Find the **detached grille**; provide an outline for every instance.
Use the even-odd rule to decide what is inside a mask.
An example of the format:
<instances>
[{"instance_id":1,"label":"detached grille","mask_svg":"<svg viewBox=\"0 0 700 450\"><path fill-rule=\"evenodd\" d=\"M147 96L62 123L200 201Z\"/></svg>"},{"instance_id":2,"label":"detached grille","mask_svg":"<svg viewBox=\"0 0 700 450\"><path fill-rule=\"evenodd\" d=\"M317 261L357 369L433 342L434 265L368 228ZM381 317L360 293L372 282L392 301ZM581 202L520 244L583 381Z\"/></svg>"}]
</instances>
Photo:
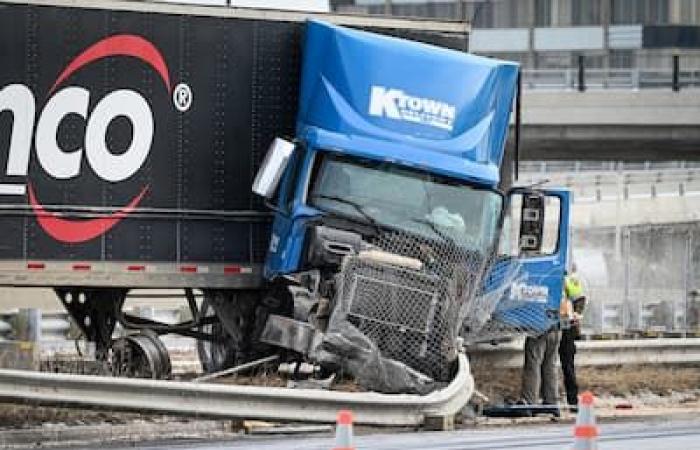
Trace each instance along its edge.
<instances>
[{"instance_id":1,"label":"detached grille","mask_svg":"<svg viewBox=\"0 0 700 450\"><path fill-rule=\"evenodd\" d=\"M339 308L349 322L375 343L383 356L402 362L432 377L440 377L448 368L444 360L449 352L450 343L446 334L446 310L440 299L445 297L439 278L411 270L352 258L347 258L342 273L343 277Z\"/></svg>"}]
</instances>

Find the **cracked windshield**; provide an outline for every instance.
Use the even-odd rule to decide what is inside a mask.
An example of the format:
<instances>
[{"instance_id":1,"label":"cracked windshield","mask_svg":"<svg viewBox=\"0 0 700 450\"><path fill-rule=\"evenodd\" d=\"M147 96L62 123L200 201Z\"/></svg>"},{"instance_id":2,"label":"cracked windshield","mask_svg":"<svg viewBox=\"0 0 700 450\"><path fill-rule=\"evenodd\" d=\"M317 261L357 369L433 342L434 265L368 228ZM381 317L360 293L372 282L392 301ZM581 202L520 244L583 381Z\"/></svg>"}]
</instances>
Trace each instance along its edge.
<instances>
[{"instance_id":1,"label":"cracked windshield","mask_svg":"<svg viewBox=\"0 0 700 450\"><path fill-rule=\"evenodd\" d=\"M321 163L309 197L309 203L325 211L392 228L429 237L452 241L463 247L486 254L496 238L496 229L502 204L502 196L494 191L478 189L463 182L401 167L392 163L348 158L338 155L327 155Z\"/></svg>"}]
</instances>

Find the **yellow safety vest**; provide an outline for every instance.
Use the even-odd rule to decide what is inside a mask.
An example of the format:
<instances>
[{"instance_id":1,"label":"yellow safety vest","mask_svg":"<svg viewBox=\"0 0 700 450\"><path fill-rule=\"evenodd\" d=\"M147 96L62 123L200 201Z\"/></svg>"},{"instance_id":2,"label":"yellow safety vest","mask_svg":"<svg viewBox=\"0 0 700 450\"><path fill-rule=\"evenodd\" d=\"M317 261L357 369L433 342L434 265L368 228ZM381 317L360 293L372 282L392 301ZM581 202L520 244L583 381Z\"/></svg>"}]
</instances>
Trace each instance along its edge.
<instances>
[{"instance_id":1,"label":"yellow safety vest","mask_svg":"<svg viewBox=\"0 0 700 450\"><path fill-rule=\"evenodd\" d=\"M582 296L583 289L580 281L577 277L571 276L567 276L565 279L565 294L568 299L574 300Z\"/></svg>"}]
</instances>

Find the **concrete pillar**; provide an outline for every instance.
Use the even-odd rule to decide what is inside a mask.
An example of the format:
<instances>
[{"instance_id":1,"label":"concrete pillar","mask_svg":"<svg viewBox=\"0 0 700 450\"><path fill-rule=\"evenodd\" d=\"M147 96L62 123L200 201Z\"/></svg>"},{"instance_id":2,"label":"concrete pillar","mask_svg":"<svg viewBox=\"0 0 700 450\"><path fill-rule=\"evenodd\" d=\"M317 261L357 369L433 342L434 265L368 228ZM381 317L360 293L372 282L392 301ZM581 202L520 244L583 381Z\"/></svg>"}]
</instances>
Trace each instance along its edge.
<instances>
[{"instance_id":1,"label":"concrete pillar","mask_svg":"<svg viewBox=\"0 0 700 450\"><path fill-rule=\"evenodd\" d=\"M669 0L669 22L672 24L681 24L685 22L682 16L681 0Z\"/></svg>"},{"instance_id":2,"label":"concrete pillar","mask_svg":"<svg viewBox=\"0 0 700 450\"><path fill-rule=\"evenodd\" d=\"M552 27L556 27L560 25L561 22L560 17L560 0L551 0L551 16L552 20L551 25Z\"/></svg>"},{"instance_id":3,"label":"concrete pillar","mask_svg":"<svg viewBox=\"0 0 700 450\"><path fill-rule=\"evenodd\" d=\"M572 0L559 0L558 5L558 15L559 19L558 26L569 27L567 26L572 26Z\"/></svg>"}]
</instances>

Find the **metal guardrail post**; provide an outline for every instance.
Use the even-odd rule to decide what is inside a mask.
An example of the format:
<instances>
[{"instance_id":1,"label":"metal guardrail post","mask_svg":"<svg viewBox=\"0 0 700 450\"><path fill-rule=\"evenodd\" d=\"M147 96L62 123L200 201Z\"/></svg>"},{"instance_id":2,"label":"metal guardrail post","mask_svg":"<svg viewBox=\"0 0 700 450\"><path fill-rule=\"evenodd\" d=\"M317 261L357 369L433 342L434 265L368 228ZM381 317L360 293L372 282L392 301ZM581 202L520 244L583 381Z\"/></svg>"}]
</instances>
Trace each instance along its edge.
<instances>
[{"instance_id":1,"label":"metal guardrail post","mask_svg":"<svg viewBox=\"0 0 700 450\"><path fill-rule=\"evenodd\" d=\"M683 308L683 315L682 336L686 337L689 330L689 324L690 306L689 297L691 294L691 279L694 273L693 266L693 238L693 232L690 228L686 234L686 242L684 263L685 267L683 281L684 285Z\"/></svg>"},{"instance_id":2,"label":"metal guardrail post","mask_svg":"<svg viewBox=\"0 0 700 450\"><path fill-rule=\"evenodd\" d=\"M0 319L0 341L12 338L13 330L12 325L9 320L10 320L6 315L2 315Z\"/></svg>"},{"instance_id":3,"label":"metal guardrail post","mask_svg":"<svg viewBox=\"0 0 700 450\"><path fill-rule=\"evenodd\" d=\"M680 72L679 55L674 53L673 58L672 84L672 91L676 92L680 91L679 70Z\"/></svg>"},{"instance_id":4,"label":"metal guardrail post","mask_svg":"<svg viewBox=\"0 0 700 450\"><path fill-rule=\"evenodd\" d=\"M635 90L639 90L640 88L640 71L638 68L633 70L631 74L632 76L631 85L632 83L632 89Z\"/></svg>"},{"instance_id":5,"label":"metal guardrail post","mask_svg":"<svg viewBox=\"0 0 700 450\"><path fill-rule=\"evenodd\" d=\"M41 338L42 315L40 309L20 309L11 322L13 328L14 340L0 342L0 367L7 367L21 369L38 370Z\"/></svg>"},{"instance_id":6,"label":"metal guardrail post","mask_svg":"<svg viewBox=\"0 0 700 450\"><path fill-rule=\"evenodd\" d=\"M623 298L623 302L621 310L622 318L622 326L623 332L628 331L630 323L630 293L631 259L631 235L629 229L625 229L623 234L625 251L624 252L624 257ZM638 313L638 320L641 320L641 310Z\"/></svg>"},{"instance_id":7,"label":"metal guardrail post","mask_svg":"<svg viewBox=\"0 0 700 450\"><path fill-rule=\"evenodd\" d=\"M578 55L578 91L583 93L586 89L585 82L585 55Z\"/></svg>"},{"instance_id":8,"label":"metal guardrail post","mask_svg":"<svg viewBox=\"0 0 700 450\"><path fill-rule=\"evenodd\" d=\"M40 342L42 337L41 329L42 319L42 312L38 309L30 308L32 309L20 309L15 318L14 328L16 340L27 342Z\"/></svg>"}]
</instances>

